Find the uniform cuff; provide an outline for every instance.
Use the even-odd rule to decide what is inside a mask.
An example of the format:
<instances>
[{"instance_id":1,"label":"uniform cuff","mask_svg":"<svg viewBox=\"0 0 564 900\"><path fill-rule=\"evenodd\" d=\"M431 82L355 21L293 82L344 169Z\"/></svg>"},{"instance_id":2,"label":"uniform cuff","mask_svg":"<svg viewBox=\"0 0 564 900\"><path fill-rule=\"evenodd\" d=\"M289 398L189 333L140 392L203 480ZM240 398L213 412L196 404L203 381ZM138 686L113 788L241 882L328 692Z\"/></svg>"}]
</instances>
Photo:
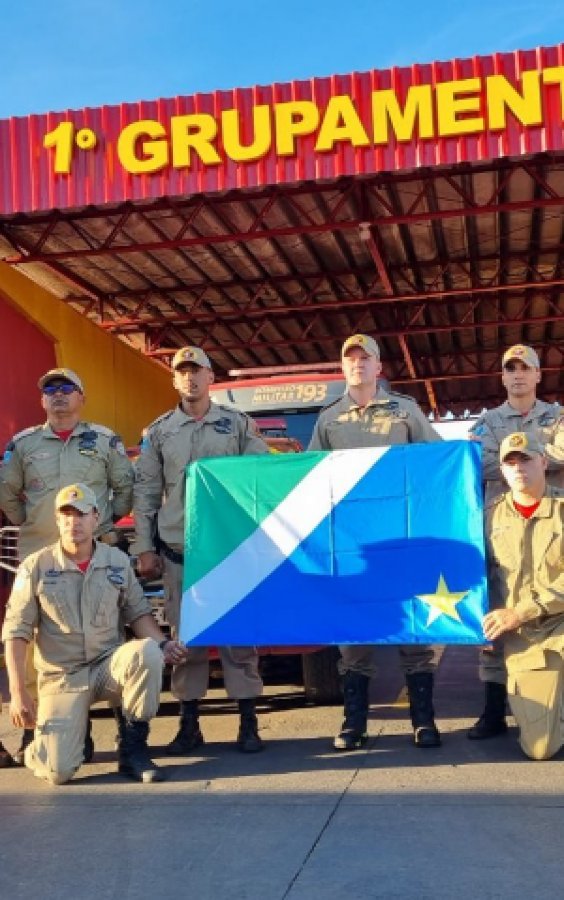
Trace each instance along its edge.
<instances>
[{"instance_id":1,"label":"uniform cuff","mask_svg":"<svg viewBox=\"0 0 564 900\"><path fill-rule=\"evenodd\" d=\"M21 639L29 643L33 640L33 628L27 629L21 626L15 627L11 627L6 623L2 630L1 638L3 643L5 643L10 640Z\"/></svg>"},{"instance_id":2,"label":"uniform cuff","mask_svg":"<svg viewBox=\"0 0 564 900\"><path fill-rule=\"evenodd\" d=\"M535 620L544 612L541 606L533 600L523 600L516 604L517 605L513 608L523 623L529 622Z\"/></svg>"}]
</instances>

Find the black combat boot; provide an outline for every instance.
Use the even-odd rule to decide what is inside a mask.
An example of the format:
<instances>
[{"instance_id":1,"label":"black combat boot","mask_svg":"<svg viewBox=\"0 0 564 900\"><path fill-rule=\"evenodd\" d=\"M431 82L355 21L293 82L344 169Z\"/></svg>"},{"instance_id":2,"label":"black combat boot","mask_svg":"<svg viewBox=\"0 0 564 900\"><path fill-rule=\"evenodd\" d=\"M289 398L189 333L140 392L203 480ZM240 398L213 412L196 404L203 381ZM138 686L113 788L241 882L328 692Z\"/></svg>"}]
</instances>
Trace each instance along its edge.
<instances>
[{"instance_id":1,"label":"black combat boot","mask_svg":"<svg viewBox=\"0 0 564 900\"><path fill-rule=\"evenodd\" d=\"M507 690L505 685L492 682L485 682L485 705L483 713L475 724L468 730L467 737L471 740L482 740L498 736L507 732L507 723L505 718L506 710Z\"/></svg>"},{"instance_id":2,"label":"black combat boot","mask_svg":"<svg viewBox=\"0 0 564 900\"><path fill-rule=\"evenodd\" d=\"M34 739L34 729L24 729L19 747L15 753L13 759L16 766L23 767L25 764L24 758L25 750Z\"/></svg>"},{"instance_id":3,"label":"black combat boot","mask_svg":"<svg viewBox=\"0 0 564 900\"><path fill-rule=\"evenodd\" d=\"M11 755L0 741L0 768L7 768L15 765L15 761Z\"/></svg>"},{"instance_id":4,"label":"black combat boot","mask_svg":"<svg viewBox=\"0 0 564 900\"><path fill-rule=\"evenodd\" d=\"M258 733L258 720L256 714L255 698L243 699L238 701L240 716L240 725L236 745L239 751L245 753L254 753L264 750L264 745Z\"/></svg>"},{"instance_id":5,"label":"black combat boot","mask_svg":"<svg viewBox=\"0 0 564 900\"><path fill-rule=\"evenodd\" d=\"M118 758L118 771L134 780L144 783L149 783L163 781L164 777L163 772L152 762L147 744L149 729L148 723L143 721L126 721L119 741Z\"/></svg>"},{"instance_id":6,"label":"black combat boot","mask_svg":"<svg viewBox=\"0 0 564 900\"><path fill-rule=\"evenodd\" d=\"M433 674L429 672L413 673L406 675L406 679L411 719L414 731L414 742L417 747L424 748L433 748L441 746L441 737L434 720L433 695Z\"/></svg>"},{"instance_id":7,"label":"black combat boot","mask_svg":"<svg viewBox=\"0 0 564 900\"><path fill-rule=\"evenodd\" d=\"M182 756L186 755L198 747L204 744L204 739L199 726L198 715L198 700L192 700L190 701L181 701L180 705L181 715L178 733L171 743L166 747L166 754L174 756Z\"/></svg>"},{"instance_id":8,"label":"black combat boot","mask_svg":"<svg viewBox=\"0 0 564 900\"><path fill-rule=\"evenodd\" d=\"M340 733L335 737L333 745L336 750L343 751L350 751L358 749L365 745L368 739L367 730L369 676L353 671L346 671L343 677L344 711L344 720L342 724Z\"/></svg>"},{"instance_id":9,"label":"black combat boot","mask_svg":"<svg viewBox=\"0 0 564 900\"><path fill-rule=\"evenodd\" d=\"M122 739L124 734L124 729L126 724L126 720L121 706L117 707L112 707L112 713L117 726L117 730L114 741L115 750L118 751Z\"/></svg>"},{"instance_id":10,"label":"black combat boot","mask_svg":"<svg viewBox=\"0 0 564 900\"><path fill-rule=\"evenodd\" d=\"M88 763L92 762L94 754L94 744L92 736L92 722L90 716L88 718L86 734L85 736L83 753L84 759L84 763Z\"/></svg>"}]
</instances>

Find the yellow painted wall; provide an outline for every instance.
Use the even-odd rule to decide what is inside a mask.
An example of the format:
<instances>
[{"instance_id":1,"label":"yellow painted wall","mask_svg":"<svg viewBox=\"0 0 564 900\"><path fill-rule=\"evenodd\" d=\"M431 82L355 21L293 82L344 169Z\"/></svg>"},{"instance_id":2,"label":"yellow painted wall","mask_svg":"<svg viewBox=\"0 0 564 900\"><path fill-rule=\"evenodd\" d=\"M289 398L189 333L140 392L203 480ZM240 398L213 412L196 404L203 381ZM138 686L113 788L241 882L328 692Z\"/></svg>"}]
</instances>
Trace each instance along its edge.
<instances>
[{"instance_id":1,"label":"yellow painted wall","mask_svg":"<svg viewBox=\"0 0 564 900\"><path fill-rule=\"evenodd\" d=\"M159 365L100 328L46 290L6 264L0 262L0 290L4 298L54 340L58 364L72 369L80 375L85 387L85 418L116 430L127 445L134 445L139 439L143 427L176 403L178 397L172 387L170 374ZM39 403L37 421L41 421Z\"/></svg>"}]
</instances>

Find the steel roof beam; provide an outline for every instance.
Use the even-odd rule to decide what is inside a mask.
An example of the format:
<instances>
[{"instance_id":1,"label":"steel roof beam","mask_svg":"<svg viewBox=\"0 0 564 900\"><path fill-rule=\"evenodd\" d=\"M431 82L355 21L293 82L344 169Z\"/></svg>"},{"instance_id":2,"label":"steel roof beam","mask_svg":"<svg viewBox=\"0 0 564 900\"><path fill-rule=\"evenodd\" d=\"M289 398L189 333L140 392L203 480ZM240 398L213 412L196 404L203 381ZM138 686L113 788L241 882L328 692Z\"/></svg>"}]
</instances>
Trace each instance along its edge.
<instances>
[{"instance_id":1,"label":"steel roof beam","mask_svg":"<svg viewBox=\"0 0 564 900\"><path fill-rule=\"evenodd\" d=\"M110 255L123 255L131 253L153 252L180 248L215 246L228 243L245 243L258 240L269 240L280 237L359 229L367 224L378 228L457 218L464 218L482 215L516 212L531 209L564 207L564 197L540 197L535 199L444 209L407 214L402 213L375 216L367 223L365 219L334 220L304 225L290 225L274 228L184 237L180 240L170 239L128 244L101 245L95 248L72 249L47 253L23 254L5 258L5 262L14 265L56 262ZM6 224L2 230L6 234Z\"/></svg>"},{"instance_id":2,"label":"steel roof beam","mask_svg":"<svg viewBox=\"0 0 564 900\"><path fill-rule=\"evenodd\" d=\"M417 374L409 348L407 342L405 334L400 334L398 337L400 346L411 381L418 381ZM435 419L439 419L440 415L431 381L426 379L424 383L427 395L429 406Z\"/></svg>"},{"instance_id":3,"label":"steel roof beam","mask_svg":"<svg viewBox=\"0 0 564 900\"><path fill-rule=\"evenodd\" d=\"M440 326L425 325L416 327L406 332L405 329L389 328L383 328L377 331L377 338L398 338L402 335L415 336L432 333L444 333L452 330L463 331L474 330L478 332L490 328L498 328L513 327L523 324L534 326L556 321L561 321L561 317L534 317L515 320L505 319L453 325L447 324ZM250 345L258 347L264 346L264 342L258 340L254 343L243 338L233 344L218 339L216 344L206 343L211 352L219 352L223 349L227 350L248 348ZM268 342L268 346L283 348L294 346L311 346L312 340L307 334L307 329L300 337L279 341ZM316 336L316 342L323 345L328 345L345 338L347 334L322 336ZM499 355L499 348L495 350L481 347L464 352L464 357L469 360L468 353L480 352L485 354L495 352ZM208 324L195 322L193 328L207 332ZM146 329L148 332L157 325L162 323L155 323ZM145 329L137 329L135 333L143 333ZM539 348L544 345L535 342L535 346ZM558 350L557 343L549 345ZM452 358L454 354L450 353L447 357Z\"/></svg>"},{"instance_id":4,"label":"steel roof beam","mask_svg":"<svg viewBox=\"0 0 564 900\"><path fill-rule=\"evenodd\" d=\"M488 296L504 293L522 294L526 289L539 292L552 291L555 287L564 288L564 277L553 281L520 283L425 293L401 295L390 297L365 297L349 298L344 304L338 300L322 303L294 304L290 306L282 306L251 310L247 307L217 314L208 321L231 322L233 315L241 324L248 323L249 318L280 317L292 316L298 313L311 313L316 314L322 310L337 313L354 308L374 305L375 309L380 305L419 303L428 304L431 309L436 302L448 300L461 300L465 297ZM103 321L99 324L107 330L116 331L138 325L145 326L157 323L150 319L140 319L128 317ZM188 324L200 320L186 312L166 317L171 324ZM558 311L557 316L545 318L545 321L555 321L562 318L562 312Z\"/></svg>"},{"instance_id":5,"label":"steel roof beam","mask_svg":"<svg viewBox=\"0 0 564 900\"><path fill-rule=\"evenodd\" d=\"M440 276L458 273L471 280L472 274L469 266L476 264L499 263L499 253L479 255L462 258L442 258L438 256L432 259L417 261L418 268L423 271L441 269ZM243 286L240 279L216 281L183 282L180 287L153 287L154 292L165 297L167 293L179 293L200 290L204 287L212 289L225 290ZM292 274L271 274L267 278L257 277L244 280L245 287L266 287L295 282L297 277ZM330 272L332 280L350 277L362 280L372 279L372 270L368 268L360 268L351 264L350 268ZM560 242L550 247L534 248L539 261L545 256L560 256L564 251L564 243ZM524 268L530 268L530 251L511 251L506 258L510 261L522 262ZM391 276L404 277L404 271L411 272L411 265L407 263L387 263L387 270ZM113 293L116 298L127 299L146 294L146 288L126 289ZM300 278L305 281L327 280L327 273L323 271L313 274L300 272ZM66 298L78 303L83 299L79 295Z\"/></svg>"},{"instance_id":6,"label":"steel roof beam","mask_svg":"<svg viewBox=\"0 0 564 900\"><path fill-rule=\"evenodd\" d=\"M376 267L382 285L386 294L390 296L394 295L394 289L382 251L381 240L376 238L370 225L367 223L360 226L359 231L360 238L368 250Z\"/></svg>"}]
</instances>

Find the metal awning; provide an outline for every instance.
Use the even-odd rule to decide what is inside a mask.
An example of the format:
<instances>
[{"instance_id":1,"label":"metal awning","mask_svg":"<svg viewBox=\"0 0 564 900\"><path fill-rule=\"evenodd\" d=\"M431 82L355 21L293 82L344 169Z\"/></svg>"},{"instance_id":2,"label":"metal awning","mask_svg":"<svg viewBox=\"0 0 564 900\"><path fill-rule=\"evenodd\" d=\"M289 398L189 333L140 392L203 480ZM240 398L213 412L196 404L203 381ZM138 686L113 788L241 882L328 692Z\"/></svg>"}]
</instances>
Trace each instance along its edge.
<instances>
[{"instance_id":1,"label":"metal awning","mask_svg":"<svg viewBox=\"0 0 564 900\"><path fill-rule=\"evenodd\" d=\"M396 390L406 390L433 413L475 411L500 402L500 358L503 348L519 342L535 346L543 368L542 397L561 400L564 347L563 268L564 151L552 125L539 129L516 129L513 122L499 152L542 145L543 151L485 159L492 138L454 138L437 142L437 158L456 159L446 165L419 165L430 147L417 139L410 148L396 147L396 171L341 173L339 147L325 169L332 178L284 180L252 187L230 187L237 174L232 165L225 189L154 197L154 180L125 199L54 209L29 206L26 212L0 214L0 255L108 331L165 363L182 344L193 343L206 348L220 377L233 368L321 363L338 358L342 339L357 331L374 334L381 343L384 372ZM564 53L561 47L543 52L553 74ZM526 54L519 58L521 66L534 64ZM400 159L420 160L403 169ZM487 71L487 59L473 69ZM298 158L291 171L297 174L301 164ZM413 66L412 83L421 78Z\"/></svg>"}]
</instances>

